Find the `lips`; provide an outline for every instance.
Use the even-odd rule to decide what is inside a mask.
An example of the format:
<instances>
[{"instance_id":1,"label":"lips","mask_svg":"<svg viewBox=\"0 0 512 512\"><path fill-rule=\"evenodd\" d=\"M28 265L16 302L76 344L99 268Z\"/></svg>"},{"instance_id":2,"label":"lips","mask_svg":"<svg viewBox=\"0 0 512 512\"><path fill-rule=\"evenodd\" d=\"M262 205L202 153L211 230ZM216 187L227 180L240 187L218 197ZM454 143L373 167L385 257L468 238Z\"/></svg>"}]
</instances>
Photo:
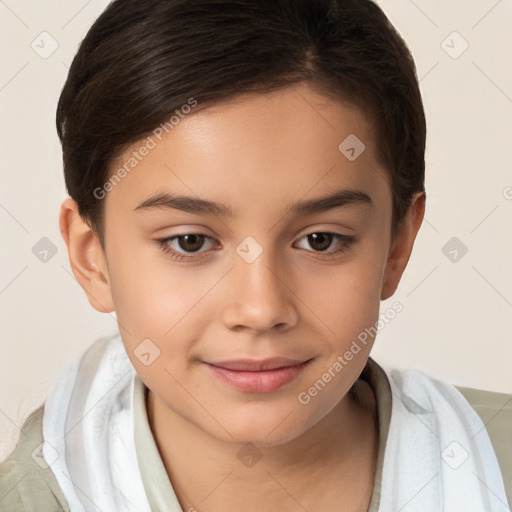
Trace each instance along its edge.
<instances>
[{"instance_id":1,"label":"lips","mask_svg":"<svg viewBox=\"0 0 512 512\"><path fill-rule=\"evenodd\" d=\"M271 370L299 365L307 361L287 358L271 358L263 360L240 359L238 360L225 361L210 363L212 365L221 368L238 371L260 371Z\"/></svg>"},{"instance_id":2,"label":"lips","mask_svg":"<svg viewBox=\"0 0 512 512\"><path fill-rule=\"evenodd\" d=\"M268 393L277 390L297 378L312 359L304 361L285 358L273 358L259 361L253 360L236 360L211 363L205 363L213 375L224 383L241 391L251 393Z\"/></svg>"}]
</instances>

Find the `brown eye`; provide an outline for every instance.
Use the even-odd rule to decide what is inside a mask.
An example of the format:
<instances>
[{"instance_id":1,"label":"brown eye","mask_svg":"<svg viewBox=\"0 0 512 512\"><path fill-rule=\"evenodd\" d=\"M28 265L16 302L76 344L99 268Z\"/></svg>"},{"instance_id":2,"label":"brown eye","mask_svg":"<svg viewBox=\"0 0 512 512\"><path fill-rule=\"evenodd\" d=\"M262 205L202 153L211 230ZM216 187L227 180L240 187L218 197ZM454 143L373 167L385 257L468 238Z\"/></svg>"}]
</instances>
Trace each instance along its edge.
<instances>
[{"instance_id":1,"label":"brown eye","mask_svg":"<svg viewBox=\"0 0 512 512\"><path fill-rule=\"evenodd\" d=\"M311 247L319 251L323 251L329 247L333 239L333 235L330 233L326 233L320 232L322 233L313 233L308 236L308 242Z\"/></svg>"},{"instance_id":2,"label":"brown eye","mask_svg":"<svg viewBox=\"0 0 512 512\"><path fill-rule=\"evenodd\" d=\"M328 257L336 257L342 254L349 249L356 239L355 236L350 236L328 231L316 232L305 235L300 239L301 243L304 239L309 247L302 247L313 253L324 254Z\"/></svg>"},{"instance_id":3,"label":"brown eye","mask_svg":"<svg viewBox=\"0 0 512 512\"><path fill-rule=\"evenodd\" d=\"M176 237L178 239L178 243L179 247L185 251L190 252L194 252L200 249L204 242L205 236L198 234L186 234L188 235L183 235Z\"/></svg>"},{"instance_id":4,"label":"brown eye","mask_svg":"<svg viewBox=\"0 0 512 512\"><path fill-rule=\"evenodd\" d=\"M170 237L156 240L156 242L164 252L170 254L172 258L178 261L187 261L196 258L195 252L199 255L207 252L208 248L215 246L214 239L207 235L198 233L191 233L189 234L177 235ZM205 246L205 241L209 242L210 246L206 245L206 250L202 250Z\"/></svg>"}]
</instances>

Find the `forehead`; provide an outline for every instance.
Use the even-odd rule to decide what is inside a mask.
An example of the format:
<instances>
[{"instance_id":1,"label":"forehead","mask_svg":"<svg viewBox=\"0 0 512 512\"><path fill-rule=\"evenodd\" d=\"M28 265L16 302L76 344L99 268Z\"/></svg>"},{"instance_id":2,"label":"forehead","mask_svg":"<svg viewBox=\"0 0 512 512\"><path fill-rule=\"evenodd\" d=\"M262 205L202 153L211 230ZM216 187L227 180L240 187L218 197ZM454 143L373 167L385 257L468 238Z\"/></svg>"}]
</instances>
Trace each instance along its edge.
<instances>
[{"instance_id":1,"label":"forehead","mask_svg":"<svg viewBox=\"0 0 512 512\"><path fill-rule=\"evenodd\" d=\"M244 94L219 103L194 107L191 113L180 116L179 121L140 140L125 151L112 167L111 173L124 167L124 176L107 196L107 209L117 208L122 204L134 210L142 200L157 192L180 192L238 205L260 207L289 198L297 199L308 194L342 186L354 188L371 188L384 199L389 195L389 175L380 164L376 144L374 127L369 117L355 105L335 99L311 88L304 83L264 94ZM152 147L140 156L143 146ZM255 199L250 205L248 198Z\"/></svg>"}]
</instances>

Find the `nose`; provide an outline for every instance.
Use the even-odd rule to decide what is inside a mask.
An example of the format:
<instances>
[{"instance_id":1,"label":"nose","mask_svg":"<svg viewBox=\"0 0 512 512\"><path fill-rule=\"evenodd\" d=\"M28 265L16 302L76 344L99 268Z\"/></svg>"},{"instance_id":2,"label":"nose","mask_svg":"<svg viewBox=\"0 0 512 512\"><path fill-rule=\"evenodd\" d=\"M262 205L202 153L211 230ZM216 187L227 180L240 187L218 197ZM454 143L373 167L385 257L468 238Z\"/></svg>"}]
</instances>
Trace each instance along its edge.
<instances>
[{"instance_id":1,"label":"nose","mask_svg":"<svg viewBox=\"0 0 512 512\"><path fill-rule=\"evenodd\" d=\"M259 332L264 332L272 329L283 330L289 329L297 323L298 317L298 311L296 307L296 296L293 291L293 287L289 284L290 276L272 255L270 251L264 250L256 260L249 263L235 254L235 267L230 274L229 280L226 284L229 288L225 305L222 311L222 318L227 328L234 329L248 329Z\"/></svg>"}]
</instances>

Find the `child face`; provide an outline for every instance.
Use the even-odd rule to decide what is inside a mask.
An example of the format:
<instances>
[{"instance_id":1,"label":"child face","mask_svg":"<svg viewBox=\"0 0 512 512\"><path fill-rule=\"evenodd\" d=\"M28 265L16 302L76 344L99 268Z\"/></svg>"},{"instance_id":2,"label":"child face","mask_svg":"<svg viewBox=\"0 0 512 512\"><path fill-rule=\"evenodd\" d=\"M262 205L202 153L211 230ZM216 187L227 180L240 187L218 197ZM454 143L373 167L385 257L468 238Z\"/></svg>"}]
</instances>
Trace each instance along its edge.
<instances>
[{"instance_id":1,"label":"child face","mask_svg":"<svg viewBox=\"0 0 512 512\"><path fill-rule=\"evenodd\" d=\"M345 394L363 370L372 346L373 338L351 349L359 334L377 323L380 300L392 296L409 255L415 232L393 253L390 239L392 199L388 172L380 165L371 124L355 106L330 99L304 84L263 95L247 96L209 107L185 117L158 141L127 175L105 195L105 260L96 260L105 277L101 286L94 276L86 287L107 310L115 310L126 351L138 374L156 397L158 406L225 441L278 444L299 436L348 399ZM185 211L186 201L177 202L174 207L138 207L154 195L167 193L215 202L232 212ZM343 190L358 191L358 196L332 208L295 211L291 205L321 198ZM213 368L238 360L258 362L272 358L287 358L273 365L286 369L253 373ZM118 170L144 143L145 139L125 152L113 168ZM319 391L308 391L319 379L324 381ZM177 260L161 246L175 250ZM350 361L343 355L352 349Z\"/></svg>"}]
</instances>

